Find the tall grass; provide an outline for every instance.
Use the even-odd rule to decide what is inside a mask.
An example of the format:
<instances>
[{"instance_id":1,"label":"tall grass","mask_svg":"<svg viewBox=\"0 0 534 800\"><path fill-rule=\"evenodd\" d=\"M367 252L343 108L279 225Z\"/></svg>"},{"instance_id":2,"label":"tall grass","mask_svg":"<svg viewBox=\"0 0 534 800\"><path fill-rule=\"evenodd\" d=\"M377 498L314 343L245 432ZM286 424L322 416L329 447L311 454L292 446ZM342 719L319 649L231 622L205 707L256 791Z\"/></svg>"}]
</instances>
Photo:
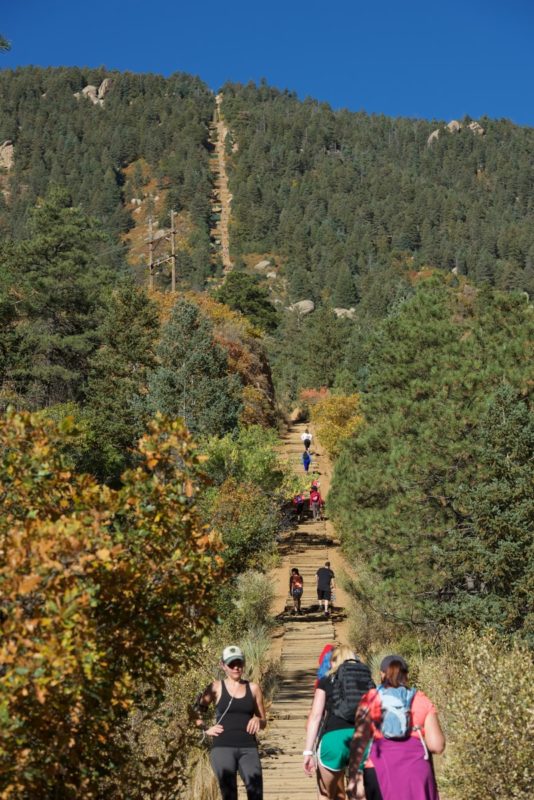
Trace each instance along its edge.
<instances>
[{"instance_id":1,"label":"tall grass","mask_svg":"<svg viewBox=\"0 0 534 800\"><path fill-rule=\"evenodd\" d=\"M464 631L459 633L451 632L446 635L436 656L424 659L419 666L418 683L437 705L447 738L447 747L442 766L441 783L448 800L489 800L495 798L510 800L531 800L534 796L534 660L530 650L516 642L500 639L493 635L481 635L472 631Z\"/></svg>"}]
</instances>

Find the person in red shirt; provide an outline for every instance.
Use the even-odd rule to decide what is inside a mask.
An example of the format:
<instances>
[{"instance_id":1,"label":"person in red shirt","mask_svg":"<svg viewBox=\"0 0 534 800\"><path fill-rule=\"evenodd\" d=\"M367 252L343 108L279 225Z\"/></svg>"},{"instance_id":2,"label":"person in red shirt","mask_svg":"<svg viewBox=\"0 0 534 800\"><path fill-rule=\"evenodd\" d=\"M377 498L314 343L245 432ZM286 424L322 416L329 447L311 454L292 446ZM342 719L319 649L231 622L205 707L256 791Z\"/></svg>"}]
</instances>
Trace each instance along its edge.
<instances>
[{"instance_id":1,"label":"person in red shirt","mask_svg":"<svg viewBox=\"0 0 534 800\"><path fill-rule=\"evenodd\" d=\"M434 705L424 693L418 690L413 695L410 706L408 735L401 739L385 738L381 732L384 711L381 689L408 687L408 665L401 656L391 655L383 659L380 669L382 683L377 689L372 689L363 696L356 712L355 731L351 746L351 755L349 763L349 781L347 791L349 800L356 800L358 771L367 745L372 743L364 767L364 781L367 800L397 800L404 798L411 800L439 800L430 753L443 753L445 740Z\"/></svg>"},{"instance_id":2,"label":"person in red shirt","mask_svg":"<svg viewBox=\"0 0 534 800\"><path fill-rule=\"evenodd\" d=\"M292 568L289 583L289 590L291 597L292 595L294 605L293 614L302 614L301 605L301 600L303 592L303 579L299 572L298 568Z\"/></svg>"},{"instance_id":3,"label":"person in red shirt","mask_svg":"<svg viewBox=\"0 0 534 800\"><path fill-rule=\"evenodd\" d=\"M322 506L323 502L321 495L318 488L312 486L310 493L310 505L314 521L316 520L320 520L322 516L321 511Z\"/></svg>"}]
</instances>

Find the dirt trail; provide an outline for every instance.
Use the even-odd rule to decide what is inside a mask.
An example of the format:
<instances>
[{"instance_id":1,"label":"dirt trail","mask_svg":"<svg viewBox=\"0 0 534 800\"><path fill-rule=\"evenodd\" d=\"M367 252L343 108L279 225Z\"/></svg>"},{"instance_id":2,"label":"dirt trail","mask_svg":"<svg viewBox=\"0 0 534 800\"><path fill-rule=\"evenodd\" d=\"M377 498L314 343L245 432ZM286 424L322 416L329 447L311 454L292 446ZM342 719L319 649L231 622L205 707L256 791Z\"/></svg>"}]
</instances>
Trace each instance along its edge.
<instances>
[{"instance_id":1,"label":"dirt trail","mask_svg":"<svg viewBox=\"0 0 534 800\"><path fill-rule=\"evenodd\" d=\"M306 720L311 704L318 656L325 643L343 640L346 634L346 619L343 611L348 601L338 579L342 570L342 561L331 523L327 521L312 521L310 516L281 541L282 565L273 575L277 588L275 612L280 615L281 627L272 647L280 653L282 674L269 714L269 725L263 741L264 800L317 800L315 780L305 777L302 767ZM303 449L300 437L306 426L296 424L284 438L282 455L289 458L298 474L303 476L302 487L308 489L314 476L319 479L322 496L327 500L332 468L322 448L313 440L311 474L305 478L300 459ZM330 561L336 576L335 611L328 619L316 609L315 572L326 560ZM288 579L292 566L298 567L304 579L304 591L302 600L303 616L295 617L290 614L292 603L288 596Z\"/></svg>"},{"instance_id":2,"label":"dirt trail","mask_svg":"<svg viewBox=\"0 0 534 800\"><path fill-rule=\"evenodd\" d=\"M214 148L214 156L211 167L214 178L214 192L212 202L212 212L220 217L211 230L211 240L220 245L220 250L224 272L230 271L233 266L230 256L229 229L232 196L229 191L226 167L226 155L225 151L228 129L221 115L222 94L217 94L216 99L216 108L212 125L210 131L210 138Z\"/></svg>"}]
</instances>

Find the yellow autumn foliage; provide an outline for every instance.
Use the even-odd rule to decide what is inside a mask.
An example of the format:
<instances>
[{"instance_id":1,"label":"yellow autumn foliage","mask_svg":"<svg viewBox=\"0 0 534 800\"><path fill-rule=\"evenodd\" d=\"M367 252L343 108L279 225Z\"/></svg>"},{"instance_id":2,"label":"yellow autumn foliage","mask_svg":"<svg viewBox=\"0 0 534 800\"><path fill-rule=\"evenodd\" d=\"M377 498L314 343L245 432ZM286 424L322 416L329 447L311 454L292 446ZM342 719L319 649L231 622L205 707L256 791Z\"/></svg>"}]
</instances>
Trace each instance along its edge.
<instances>
[{"instance_id":1,"label":"yellow autumn foliage","mask_svg":"<svg viewBox=\"0 0 534 800\"><path fill-rule=\"evenodd\" d=\"M311 420L315 427L317 435L322 444L327 450L330 456L334 457L338 455L342 441L355 433L361 426L363 422L363 417L360 412L360 399L358 394L350 395L329 395L310 407Z\"/></svg>"}]
</instances>

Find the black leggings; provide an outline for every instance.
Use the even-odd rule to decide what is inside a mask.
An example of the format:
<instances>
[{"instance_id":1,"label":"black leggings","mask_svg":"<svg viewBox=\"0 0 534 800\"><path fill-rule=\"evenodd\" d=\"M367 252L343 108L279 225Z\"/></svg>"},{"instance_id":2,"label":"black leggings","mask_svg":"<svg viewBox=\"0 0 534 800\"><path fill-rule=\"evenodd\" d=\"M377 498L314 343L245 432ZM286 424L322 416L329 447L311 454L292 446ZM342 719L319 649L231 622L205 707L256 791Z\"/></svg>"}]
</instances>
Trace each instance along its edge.
<instances>
[{"instance_id":1,"label":"black leggings","mask_svg":"<svg viewBox=\"0 0 534 800\"><path fill-rule=\"evenodd\" d=\"M263 800L263 789L262 770L257 748L253 747L238 748L228 747L213 747L210 754L210 761L221 791L222 800L237 800L238 796L237 789L237 775L238 771L246 787L248 800Z\"/></svg>"},{"instance_id":2,"label":"black leggings","mask_svg":"<svg viewBox=\"0 0 534 800\"><path fill-rule=\"evenodd\" d=\"M364 768L364 783L366 799L369 800L383 800L375 770L374 768Z\"/></svg>"}]
</instances>

